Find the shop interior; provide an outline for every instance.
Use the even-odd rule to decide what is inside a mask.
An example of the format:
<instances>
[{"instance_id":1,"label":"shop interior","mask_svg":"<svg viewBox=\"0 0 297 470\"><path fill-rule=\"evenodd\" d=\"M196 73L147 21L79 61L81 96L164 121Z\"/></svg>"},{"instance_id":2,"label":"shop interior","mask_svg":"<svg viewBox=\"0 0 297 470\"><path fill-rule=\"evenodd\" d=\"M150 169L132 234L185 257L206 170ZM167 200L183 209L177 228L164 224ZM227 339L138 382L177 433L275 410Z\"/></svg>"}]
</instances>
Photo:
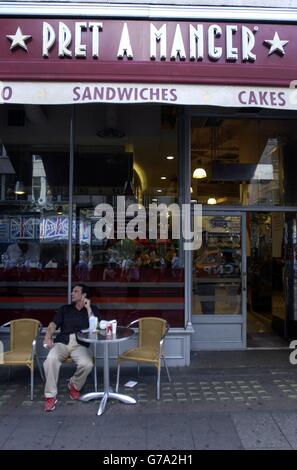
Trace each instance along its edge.
<instances>
[{"instance_id":1,"label":"shop interior","mask_svg":"<svg viewBox=\"0 0 297 470\"><path fill-rule=\"evenodd\" d=\"M287 216L283 213L256 212L248 214L248 220L247 229L248 235L247 258L248 285L247 320L247 343L249 347L288 347L288 334L286 320L286 286L289 280L289 270L290 265L288 257L290 249L285 239L286 235L285 228Z\"/></svg>"},{"instance_id":2,"label":"shop interior","mask_svg":"<svg viewBox=\"0 0 297 470\"><path fill-rule=\"evenodd\" d=\"M204 107L191 118L191 202L202 204L204 212L212 210L203 220L203 243L201 249L193 253L193 315L242 315L242 259L247 259L247 342L250 347L275 344L275 338L286 339L290 334L290 321L296 317L294 299L296 218L297 188L294 177L297 172L295 119L290 113L280 114L266 110L227 110ZM156 105L87 105L76 106L74 126L74 157L72 251L72 279L87 282L94 286L95 299L106 309L112 305L109 315L125 323L142 314L157 314L166 318L172 326L184 326L184 260L180 243L172 240L169 232L167 240L141 241L122 240L105 244L94 238L95 206L103 201L114 206L116 195L125 195L132 202L147 207L152 202L169 204L178 201L181 176L179 171L178 114L177 107ZM67 285L70 126L72 109L67 106L3 106L0 111L1 154L0 159L0 270L1 296L12 298L8 305L15 315L36 315L37 308L32 303L33 296L45 298L44 306L53 298L58 302L64 299ZM243 235L240 216L229 214L236 209L244 212L246 230ZM40 307L45 323L50 314ZM121 286L115 294L114 285Z\"/></svg>"},{"instance_id":3,"label":"shop interior","mask_svg":"<svg viewBox=\"0 0 297 470\"><path fill-rule=\"evenodd\" d=\"M178 200L178 175L177 114L174 106L140 105L85 104L75 107L73 125L74 143L72 202L72 282L87 282L93 290L93 299L100 307L107 319L117 318L122 325L143 315L165 317L172 327L184 325L184 268L178 240L171 240L170 221L167 239L118 239L116 223L114 239L102 240L97 237L96 226L99 218L95 210L96 206L103 203L117 209L117 196L126 196L126 205L133 204L147 208L150 203L172 203ZM0 166L1 211L0 222L0 294L10 301L3 305L2 322L18 316L37 316L45 324L51 316L53 304L65 303L68 279L69 204L70 126L72 115L72 106L13 106L3 105L0 110L0 131L1 143ZM125 228L130 220L125 217Z\"/></svg>"},{"instance_id":4,"label":"shop interior","mask_svg":"<svg viewBox=\"0 0 297 470\"><path fill-rule=\"evenodd\" d=\"M193 202L202 203L211 215L203 217L203 245L193 256L193 314L238 315L242 313L242 287L246 284L247 310L247 347L287 347L290 334L290 315L294 317L294 302L289 303L289 290L294 290L295 234L296 214L292 212L287 213L281 208L296 205L297 200L292 175L296 168L292 162L296 149L295 130L296 122L287 115L285 119L273 118L267 111L245 112L235 111L226 118L219 109L216 116L203 115L192 117L191 136L192 173L191 194ZM242 234L238 216L224 215L224 211L231 210L244 208L245 230ZM246 257L247 267L246 280L242 268L242 256Z\"/></svg>"}]
</instances>

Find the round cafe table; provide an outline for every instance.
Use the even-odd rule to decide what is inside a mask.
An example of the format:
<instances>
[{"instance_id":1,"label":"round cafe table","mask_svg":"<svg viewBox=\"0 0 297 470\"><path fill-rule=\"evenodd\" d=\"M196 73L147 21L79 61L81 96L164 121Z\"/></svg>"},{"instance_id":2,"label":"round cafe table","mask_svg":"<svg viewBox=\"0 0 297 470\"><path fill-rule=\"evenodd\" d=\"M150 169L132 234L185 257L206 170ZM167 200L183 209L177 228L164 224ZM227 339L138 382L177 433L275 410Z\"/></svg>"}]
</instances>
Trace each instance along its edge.
<instances>
[{"instance_id":1,"label":"round cafe table","mask_svg":"<svg viewBox=\"0 0 297 470\"><path fill-rule=\"evenodd\" d=\"M135 332L130 328L122 327L118 326L115 334L106 335L106 330L101 330L91 333L78 333L77 337L80 341L92 344L94 344L94 357L95 369L96 367L96 344L103 344L104 374L104 388L103 392L92 392L81 396L81 401L89 401L95 399L102 398L100 404L97 415L102 415L106 409L107 401L109 398L121 401L126 404L136 404L136 400L129 396L122 394L113 392L110 387L109 368L109 345L113 343L118 343L129 339Z\"/></svg>"}]
</instances>

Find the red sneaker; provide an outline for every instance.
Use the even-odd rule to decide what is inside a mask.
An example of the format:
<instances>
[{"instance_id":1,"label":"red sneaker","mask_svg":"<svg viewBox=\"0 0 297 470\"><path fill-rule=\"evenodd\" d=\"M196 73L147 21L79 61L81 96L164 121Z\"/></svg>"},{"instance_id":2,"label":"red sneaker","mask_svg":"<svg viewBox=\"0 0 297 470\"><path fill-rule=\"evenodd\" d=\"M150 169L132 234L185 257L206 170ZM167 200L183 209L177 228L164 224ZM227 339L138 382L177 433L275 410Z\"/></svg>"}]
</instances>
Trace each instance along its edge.
<instances>
[{"instance_id":1,"label":"red sneaker","mask_svg":"<svg viewBox=\"0 0 297 470\"><path fill-rule=\"evenodd\" d=\"M45 398L44 407L44 411L49 412L49 411L53 411L56 407L57 399L56 397L47 397Z\"/></svg>"},{"instance_id":2,"label":"red sneaker","mask_svg":"<svg viewBox=\"0 0 297 470\"><path fill-rule=\"evenodd\" d=\"M79 400L80 398L80 393L69 381L68 385L69 393L70 398L73 400Z\"/></svg>"}]
</instances>

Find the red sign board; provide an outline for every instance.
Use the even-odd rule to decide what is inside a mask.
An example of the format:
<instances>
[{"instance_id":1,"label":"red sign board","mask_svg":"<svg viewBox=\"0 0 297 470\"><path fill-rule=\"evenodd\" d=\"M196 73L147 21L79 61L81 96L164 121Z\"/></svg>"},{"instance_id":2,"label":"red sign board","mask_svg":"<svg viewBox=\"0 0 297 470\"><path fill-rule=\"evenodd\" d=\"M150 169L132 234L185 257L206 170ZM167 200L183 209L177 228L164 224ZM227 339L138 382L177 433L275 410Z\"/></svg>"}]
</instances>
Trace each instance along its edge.
<instances>
[{"instance_id":1,"label":"red sign board","mask_svg":"<svg viewBox=\"0 0 297 470\"><path fill-rule=\"evenodd\" d=\"M0 23L0 80L30 80L130 82L173 83L201 83L244 84L286 86L293 80L297 79L297 25L271 24L215 23L194 21L134 21L95 19L14 19L1 18Z\"/></svg>"}]
</instances>

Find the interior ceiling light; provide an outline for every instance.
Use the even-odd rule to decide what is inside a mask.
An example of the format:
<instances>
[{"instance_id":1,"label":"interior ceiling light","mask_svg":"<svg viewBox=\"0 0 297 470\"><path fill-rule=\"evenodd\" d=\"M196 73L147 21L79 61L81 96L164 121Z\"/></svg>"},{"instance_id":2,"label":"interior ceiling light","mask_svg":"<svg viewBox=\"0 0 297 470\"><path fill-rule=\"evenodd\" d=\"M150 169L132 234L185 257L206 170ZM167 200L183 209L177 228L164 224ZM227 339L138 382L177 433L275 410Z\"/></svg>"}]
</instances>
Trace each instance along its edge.
<instances>
[{"instance_id":1,"label":"interior ceiling light","mask_svg":"<svg viewBox=\"0 0 297 470\"><path fill-rule=\"evenodd\" d=\"M21 180L17 180L19 181L16 181L14 192L17 195L21 195L25 194L25 191L23 182Z\"/></svg>"},{"instance_id":2,"label":"interior ceiling light","mask_svg":"<svg viewBox=\"0 0 297 470\"><path fill-rule=\"evenodd\" d=\"M169 155L165 158L168 160L173 160L174 158L174 156L170 155Z\"/></svg>"},{"instance_id":3,"label":"interior ceiling light","mask_svg":"<svg viewBox=\"0 0 297 470\"><path fill-rule=\"evenodd\" d=\"M105 129L98 130L96 133L97 136L101 138L122 138L126 135L125 134L124 132L114 128L103 128Z\"/></svg>"},{"instance_id":4,"label":"interior ceiling light","mask_svg":"<svg viewBox=\"0 0 297 470\"><path fill-rule=\"evenodd\" d=\"M207 175L206 171L202 168L196 168L193 173L193 178L198 179L202 179L207 177Z\"/></svg>"},{"instance_id":5,"label":"interior ceiling light","mask_svg":"<svg viewBox=\"0 0 297 470\"><path fill-rule=\"evenodd\" d=\"M212 205L218 204L217 203L217 202L215 198L213 197L212 197L208 199L207 204Z\"/></svg>"},{"instance_id":6,"label":"interior ceiling light","mask_svg":"<svg viewBox=\"0 0 297 470\"><path fill-rule=\"evenodd\" d=\"M166 176L161 176L161 180L166 180L167 179Z\"/></svg>"}]
</instances>

